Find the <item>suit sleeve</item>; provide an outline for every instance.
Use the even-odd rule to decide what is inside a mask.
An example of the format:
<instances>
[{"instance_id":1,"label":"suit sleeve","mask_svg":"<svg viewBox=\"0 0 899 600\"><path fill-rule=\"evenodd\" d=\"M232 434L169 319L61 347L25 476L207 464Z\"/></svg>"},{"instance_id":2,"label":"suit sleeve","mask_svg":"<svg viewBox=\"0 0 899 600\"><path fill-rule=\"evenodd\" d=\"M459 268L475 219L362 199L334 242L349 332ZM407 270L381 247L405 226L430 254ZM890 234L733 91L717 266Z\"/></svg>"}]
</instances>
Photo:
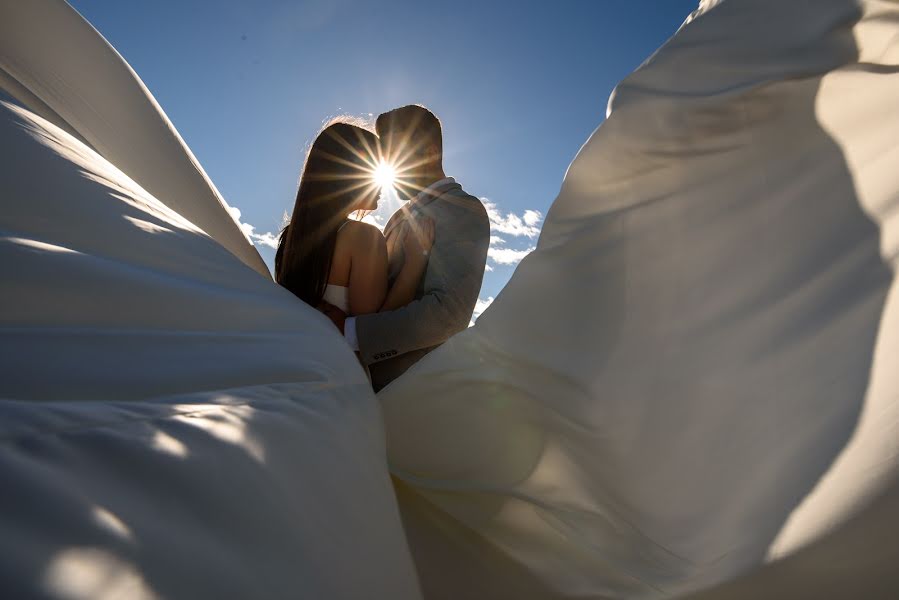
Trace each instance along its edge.
<instances>
[{"instance_id":1,"label":"suit sleeve","mask_svg":"<svg viewBox=\"0 0 899 600\"><path fill-rule=\"evenodd\" d=\"M455 334L467 328L478 297L483 277L489 243L489 222L483 205L474 196L443 201L431 213L438 227L424 278L422 297L399 309L356 317L356 329L361 361L368 365L416 350L439 345Z\"/></svg>"}]
</instances>

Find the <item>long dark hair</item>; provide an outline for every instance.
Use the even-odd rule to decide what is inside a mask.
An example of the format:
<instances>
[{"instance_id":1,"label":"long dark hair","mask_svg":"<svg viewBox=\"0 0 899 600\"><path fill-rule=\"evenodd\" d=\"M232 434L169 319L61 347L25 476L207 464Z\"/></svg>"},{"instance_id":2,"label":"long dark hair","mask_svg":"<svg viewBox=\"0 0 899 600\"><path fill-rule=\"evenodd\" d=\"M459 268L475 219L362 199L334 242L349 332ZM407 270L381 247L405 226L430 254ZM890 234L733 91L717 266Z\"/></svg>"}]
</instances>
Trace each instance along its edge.
<instances>
[{"instance_id":1,"label":"long dark hair","mask_svg":"<svg viewBox=\"0 0 899 600\"><path fill-rule=\"evenodd\" d=\"M305 161L291 218L281 233L275 259L275 280L308 304L316 306L321 302L327 283L338 230L349 210L367 196L377 195L379 190L372 180L372 172L377 165L378 149L377 137L373 133L346 120L342 119L328 123L312 144Z\"/></svg>"}]
</instances>

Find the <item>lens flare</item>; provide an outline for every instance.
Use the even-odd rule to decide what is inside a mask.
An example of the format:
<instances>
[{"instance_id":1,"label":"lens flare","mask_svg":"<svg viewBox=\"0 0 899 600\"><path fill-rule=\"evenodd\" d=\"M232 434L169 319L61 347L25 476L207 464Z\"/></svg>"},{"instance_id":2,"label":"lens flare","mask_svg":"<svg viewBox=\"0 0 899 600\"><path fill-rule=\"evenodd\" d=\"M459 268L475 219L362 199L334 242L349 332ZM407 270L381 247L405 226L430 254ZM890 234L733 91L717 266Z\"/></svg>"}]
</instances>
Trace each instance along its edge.
<instances>
[{"instance_id":1,"label":"lens flare","mask_svg":"<svg viewBox=\"0 0 899 600\"><path fill-rule=\"evenodd\" d=\"M389 164L381 161L373 172L374 181L383 189L390 189L394 186L396 175L395 169Z\"/></svg>"}]
</instances>

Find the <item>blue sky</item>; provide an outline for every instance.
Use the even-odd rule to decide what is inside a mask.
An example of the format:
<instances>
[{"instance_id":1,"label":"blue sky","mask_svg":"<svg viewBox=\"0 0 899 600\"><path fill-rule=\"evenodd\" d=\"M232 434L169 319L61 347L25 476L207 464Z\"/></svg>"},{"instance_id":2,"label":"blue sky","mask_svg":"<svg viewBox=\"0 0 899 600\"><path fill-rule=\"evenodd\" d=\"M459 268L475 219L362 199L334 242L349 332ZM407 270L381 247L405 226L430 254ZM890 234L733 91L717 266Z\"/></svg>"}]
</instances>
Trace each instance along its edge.
<instances>
[{"instance_id":1,"label":"blue sky","mask_svg":"<svg viewBox=\"0 0 899 600\"><path fill-rule=\"evenodd\" d=\"M611 89L674 33L698 0L557 0L549 2L450 1L250 0L124 2L117 0L69 0L115 46L146 83L226 199L259 234L279 231L285 211L291 211L304 152L325 119L340 114L369 115L409 103L425 103L444 123L446 172L490 205L494 237L480 298L494 297L507 282L521 256L535 244L542 218L556 195L569 162L603 118ZM256 246L270 267L275 253L258 236Z\"/></svg>"}]
</instances>

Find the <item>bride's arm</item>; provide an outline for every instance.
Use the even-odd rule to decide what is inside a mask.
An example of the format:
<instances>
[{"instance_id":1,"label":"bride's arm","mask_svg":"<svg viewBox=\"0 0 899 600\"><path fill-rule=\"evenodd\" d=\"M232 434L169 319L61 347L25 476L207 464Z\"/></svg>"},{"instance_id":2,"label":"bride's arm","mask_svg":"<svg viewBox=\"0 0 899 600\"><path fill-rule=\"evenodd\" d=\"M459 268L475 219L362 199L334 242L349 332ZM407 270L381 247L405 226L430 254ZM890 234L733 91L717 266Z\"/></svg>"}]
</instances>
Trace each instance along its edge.
<instances>
[{"instance_id":1,"label":"bride's arm","mask_svg":"<svg viewBox=\"0 0 899 600\"><path fill-rule=\"evenodd\" d=\"M348 286L349 315L358 315L378 312L387 296L388 266L386 242L382 233L375 227L363 223L353 224L349 241L351 245L350 272Z\"/></svg>"},{"instance_id":2,"label":"bride's arm","mask_svg":"<svg viewBox=\"0 0 899 600\"><path fill-rule=\"evenodd\" d=\"M428 262L428 253L433 244L434 238L434 222L429 218L423 218L415 221L413 225L406 225L401 238L395 244L402 244L404 255L404 261L401 269L389 291L379 312L394 310L408 304L414 300L415 296Z\"/></svg>"}]
</instances>

